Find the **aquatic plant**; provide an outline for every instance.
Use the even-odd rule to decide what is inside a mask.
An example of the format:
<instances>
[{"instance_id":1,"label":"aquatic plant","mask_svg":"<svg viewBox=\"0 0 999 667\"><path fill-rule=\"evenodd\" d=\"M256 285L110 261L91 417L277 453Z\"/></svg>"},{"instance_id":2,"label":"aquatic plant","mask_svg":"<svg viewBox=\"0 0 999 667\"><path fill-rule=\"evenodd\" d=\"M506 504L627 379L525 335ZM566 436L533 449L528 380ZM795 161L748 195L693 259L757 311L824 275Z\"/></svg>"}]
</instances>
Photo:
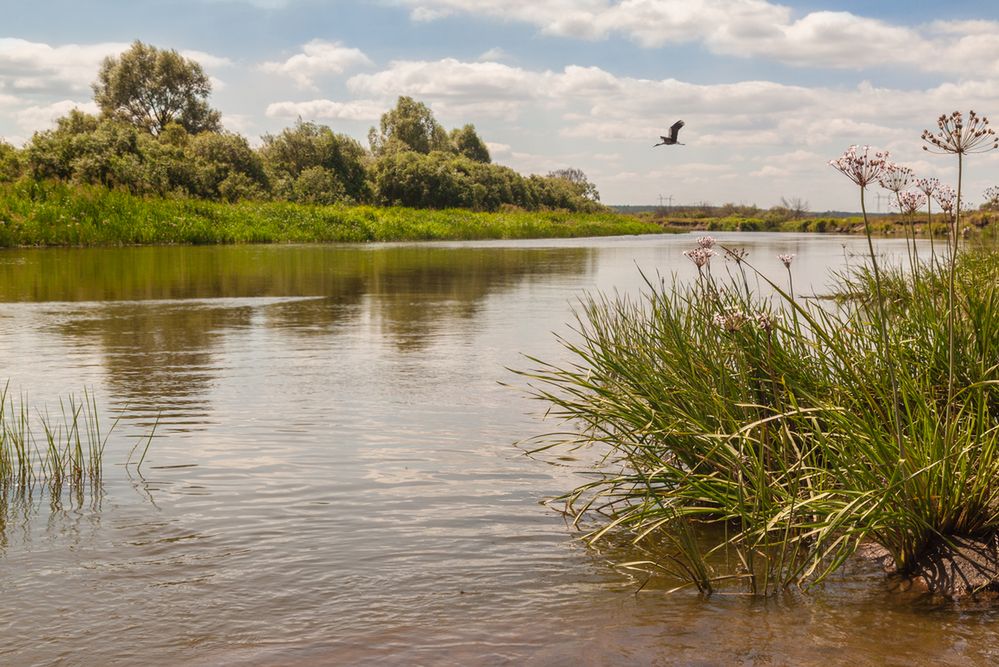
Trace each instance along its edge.
<instances>
[{"instance_id":1,"label":"aquatic plant","mask_svg":"<svg viewBox=\"0 0 999 667\"><path fill-rule=\"evenodd\" d=\"M0 392L0 497L7 499L14 497L29 497L36 491L44 491L57 501L65 490L81 494L85 488L94 489L99 487L103 478L103 460L106 444L118 420L113 422L107 432L102 432L95 399L90 393L84 392L82 401L72 396L59 402L59 414L54 417L46 412L32 413L27 398L23 396L16 402L7 385Z\"/></svg>"}]
</instances>

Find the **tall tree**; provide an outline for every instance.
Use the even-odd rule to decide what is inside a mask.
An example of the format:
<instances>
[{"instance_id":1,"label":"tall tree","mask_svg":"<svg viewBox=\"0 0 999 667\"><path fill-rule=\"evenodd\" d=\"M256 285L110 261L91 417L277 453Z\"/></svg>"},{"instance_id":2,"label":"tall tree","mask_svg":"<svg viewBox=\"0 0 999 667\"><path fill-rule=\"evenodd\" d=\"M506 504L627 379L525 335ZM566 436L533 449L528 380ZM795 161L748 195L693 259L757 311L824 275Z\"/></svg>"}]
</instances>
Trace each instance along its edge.
<instances>
[{"instance_id":1,"label":"tall tree","mask_svg":"<svg viewBox=\"0 0 999 667\"><path fill-rule=\"evenodd\" d=\"M477 162L490 163L491 159L488 149L484 141L480 138L472 124L466 124L461 128L457 128L451 131L450 138L452 149L457 153Z\"/></svg>"},{"instance_id":2,"label":"tall tree","mask_svg":"<svg viewBox=\"0 0 999 667\"><path fill-rule=\"evenodd\" d=\"M117 57L111 56L104 59L93 87L96 102L105 116L120 118L157 135L170 123L175 121L192 134L220 130L220 113L208 106L207 99L211 91L211 83L200 65L196 61L185 58L174 50L162 50L136 40L129 49Z\"/></svg>"},{"instance_id":3,"label":"tall tree","mask_svg":"<svg viewBox=\"0 0 999 667\"><path fill-rule=\"evenodd\" d=\"M446 130L436 121L431 110L425 104L407 96L400 96L396 106L381 116L379 131L372 127L368 133L372 151L377 154L391 153L400 150L409 150L424 154L437 150L448 150L450 143Z\"/></svg>"},{"instance_id":4,"label":"tall tree","mask_svg":"<svg viewBox=\"0 0 999 667\"><path fill-rule=\"evenodd\" d=\"M548 178L553 178L563 180L569 183L575 188L579 195L591 201L596 202L600 202L600 196L595 184L591 183L583 171L577 168L570 167L552 171L548 173Z\"/></svg>"}]
</instances>

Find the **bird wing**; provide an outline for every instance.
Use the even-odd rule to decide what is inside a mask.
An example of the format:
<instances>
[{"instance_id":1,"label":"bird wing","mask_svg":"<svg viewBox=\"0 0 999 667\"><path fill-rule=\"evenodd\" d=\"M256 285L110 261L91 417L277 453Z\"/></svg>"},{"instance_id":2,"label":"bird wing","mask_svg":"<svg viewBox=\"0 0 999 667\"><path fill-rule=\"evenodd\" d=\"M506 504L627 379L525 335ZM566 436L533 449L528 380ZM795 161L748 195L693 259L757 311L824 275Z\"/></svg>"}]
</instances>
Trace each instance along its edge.
<instances>
[{"instance_id":1,"label":"bird wing","mask_svg":"<svg viewBox=\"0 0 999 667\"><path fill-rule=\"evenodd\" d=\"M670 134L671 138L675 141L678 135L679 130L685 125L684 120L679 120L670 127Z\"/></svg>"}]
</instances>

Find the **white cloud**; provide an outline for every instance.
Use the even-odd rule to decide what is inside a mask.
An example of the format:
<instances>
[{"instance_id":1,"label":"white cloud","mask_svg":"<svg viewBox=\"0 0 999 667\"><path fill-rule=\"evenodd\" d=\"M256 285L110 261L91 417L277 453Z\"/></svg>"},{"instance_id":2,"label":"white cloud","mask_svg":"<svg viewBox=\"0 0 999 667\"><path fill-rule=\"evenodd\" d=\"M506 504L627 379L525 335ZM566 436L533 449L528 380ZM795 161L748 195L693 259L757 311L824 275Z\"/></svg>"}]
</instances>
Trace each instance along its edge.
<instances>
[{"instance_id":1,"label":"white cloud","mask_svg":"<svg viewBox=\"0 0 999 667\"><path fill-rule=\"evenodd\" d=\"M67 114L75 108L87 113L96 114L99 110L96 104L92 101L82 102L67 99L45 105L30 106L19 110L15 113L16 122L21 129L27 132L39 131L51 127L56 119Z\"/></svg>"},{"instance_id":2,"label":"white cloud","mask_svg":"<svg viewBox=\"0 0 999 667\"><path fill-rule=\"evenodd\" d=\"M501 61L509 59L512 56L499 47L494 47L482 53L478 58L479 61Z\"/></svg>"},{"instance_id":3,"label":"white cloud","mask_svg":"<svg viewBox=\"0 0 999 667\"><path fill-rule=\"evenodd\" d=\"M0 87L27 93L69 96L90 90L90 86L96 78L100 64L105 57L117 55L131 47L129 43L107 42L88 44L69 44L53 46L48 44L16 38L0 38ZM182 51L182 55L197 61L206 67L221 67L233 64L229 59L200 51Z\"/></svg>"},{"instance_id":4,"label":"white cloud","mask_svg":"<svg viewBox=\"0 0 999 667\"><path fill-rule=\"evenodd\" d=\"M304 45L302 52L292 56L283 62L265 62L260 67L263 71L281 74L291 77L300 87L314 89L315 79L320 76L341 74L350 68L372 64L371 60L359 49L345 46L339 42L330 42L319 39L315 39Z\"/></svg>"},{"instance_id":5,"label":"white cloud","mask_svg":"<svg viewBox=\"0 0 999 667\"><path fill-rule=\"evenodd\" d=\"M28 91L59 91L67 93L89 90L90 84L95 80L100 63L107 56L117 54L128 48L128 44L122 43L72 44L56 46L14 38L0 38L0 81L9 89Z\"/></svg>"},{"instance_id":6,"label":"white cloud","mask_svg":"<svg viewBox=\"0 0 999 667\"><path fill-rule=\"evenodd\" d=\"M266 116L275 118L280 117L290 118L317 119L376 120L388 109L384 104L367 100L357 100L346 102L340 102L322 99L300 102L285 101L269 104L265 112Z\"/></svg>"},{"instance_id":7,"label":"white cloud","mask_svg":"<svg viewBox=\"0 0 999 667\"><path fill-rule=\"evenodd\" d=\"M519 21L533 25L545 34L589 40L621 35L647 48L682 43L702 43L713 53L743 57L763 57L792 65L855 69L884 66L897 66L926 71L966 71L971 61L990 72L999 73L999 22L980 20L935 22L925 26L911 27L841 11L813 11L794 20L790 7L760 0L498 0L396 0L399 4L410 7L415 20L433 20L460 12L506 21Z\"/></svg>"}]
</instances>

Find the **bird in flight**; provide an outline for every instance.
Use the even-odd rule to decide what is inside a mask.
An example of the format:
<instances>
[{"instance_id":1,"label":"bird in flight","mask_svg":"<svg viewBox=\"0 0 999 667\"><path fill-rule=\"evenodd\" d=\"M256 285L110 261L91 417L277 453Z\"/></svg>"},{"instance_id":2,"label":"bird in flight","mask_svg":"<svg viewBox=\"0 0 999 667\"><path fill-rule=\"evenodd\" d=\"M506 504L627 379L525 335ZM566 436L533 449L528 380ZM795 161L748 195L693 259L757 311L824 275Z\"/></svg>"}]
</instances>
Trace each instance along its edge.
<instances>
[{"instance_id":1,"label":"bird in flight","mask_svg":"<svg viewBox=\"0 0 999 667\"><path fill-rule=\"evenodd\" d=\"M683 120L679 120L670 127L669 136L661 136L662 141L660 143L654 144L654 147L662 145L685 145L677 141L679 131L685 124Z\"/></svg>"}]
</instances>

